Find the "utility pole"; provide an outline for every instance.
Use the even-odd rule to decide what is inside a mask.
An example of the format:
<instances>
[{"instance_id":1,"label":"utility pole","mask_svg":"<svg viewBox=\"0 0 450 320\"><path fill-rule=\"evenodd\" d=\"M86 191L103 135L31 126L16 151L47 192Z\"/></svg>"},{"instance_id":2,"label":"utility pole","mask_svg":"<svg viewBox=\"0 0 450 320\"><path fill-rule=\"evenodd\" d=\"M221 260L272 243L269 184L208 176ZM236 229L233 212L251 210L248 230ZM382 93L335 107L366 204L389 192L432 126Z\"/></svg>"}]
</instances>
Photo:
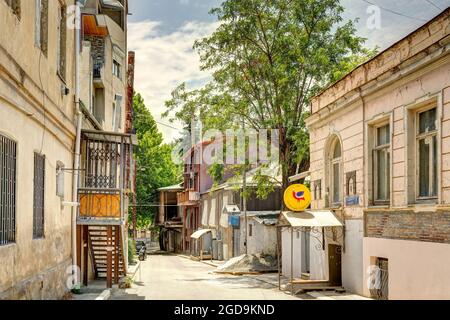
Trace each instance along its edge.
<instances>
[{"instance_id":1,"label":"utility pole","mask_svg":"<svg viewBox=\"0 0 450 320\"><path fill-rule=\"evenodd\" d=\"M247 159L246 144L245 125L245 121L243 118L243 124L244 146L244 157L243 178L243 207L245 226L245 238L244 242L245 250L245 254L248 254L248 228L247 207L247 193L246 195L247 187Z\"/></svg>"}]
</instances>

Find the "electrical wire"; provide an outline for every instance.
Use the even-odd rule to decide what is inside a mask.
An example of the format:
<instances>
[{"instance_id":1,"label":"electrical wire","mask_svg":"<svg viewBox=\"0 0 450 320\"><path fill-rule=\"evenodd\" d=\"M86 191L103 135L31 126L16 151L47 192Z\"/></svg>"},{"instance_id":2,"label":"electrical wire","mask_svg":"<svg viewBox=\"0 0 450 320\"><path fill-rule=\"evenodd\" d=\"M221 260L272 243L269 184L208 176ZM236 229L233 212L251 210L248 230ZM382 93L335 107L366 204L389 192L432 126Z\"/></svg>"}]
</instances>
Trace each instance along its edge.
<instances>
[{"instance_id":1,"label":"electrical wire","mask_svg":"<svg viewBox=\"0 0 450 320\"><path fill-rule=\"evenodd\" d=\"M428 20L411 16L407 15L402 13L379 5L367 0L360 0L366 3L371 5L376 6L383 10L391 13L396 15L411 19L424 22L427 22Z\"/></svg>"},{"instance_id":2,"label":"electrical wire","mask_svg":"<svg viewBox=\"0 0 450 320\"><path fill-rule=\"evenodd\" d=\"M427 2L438 10L440 11L444 10L438 6L433 2L430 0L424 0Z\"/></svg>"}]
</instances>

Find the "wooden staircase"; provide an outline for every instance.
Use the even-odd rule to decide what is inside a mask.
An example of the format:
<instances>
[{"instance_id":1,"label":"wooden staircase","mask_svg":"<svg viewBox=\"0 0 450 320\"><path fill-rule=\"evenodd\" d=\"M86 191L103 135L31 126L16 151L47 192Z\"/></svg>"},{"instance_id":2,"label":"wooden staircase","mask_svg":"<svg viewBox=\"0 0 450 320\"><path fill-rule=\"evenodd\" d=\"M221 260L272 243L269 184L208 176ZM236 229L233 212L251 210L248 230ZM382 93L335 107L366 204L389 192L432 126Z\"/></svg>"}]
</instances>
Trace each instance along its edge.
<instances>
[{"instance_id":1,"label":"wooden staircase","mask_svg":"<svg viewBox=\"0 0 450 320\"><path fill-rule=\"evenodd\" d=\"M96 278L104 278L108 279L108 263L110 264L111 282L113 278L115 283L119 283L119 279L126 276L126 270L125 257L123 251L124 247L121 230L122 226L88 226L88 236L89 252ZM111 253L109 258L112 261L108 261L108 253ZM119 267L115 268L118 262Z\"/></svg>"}]
</instances>

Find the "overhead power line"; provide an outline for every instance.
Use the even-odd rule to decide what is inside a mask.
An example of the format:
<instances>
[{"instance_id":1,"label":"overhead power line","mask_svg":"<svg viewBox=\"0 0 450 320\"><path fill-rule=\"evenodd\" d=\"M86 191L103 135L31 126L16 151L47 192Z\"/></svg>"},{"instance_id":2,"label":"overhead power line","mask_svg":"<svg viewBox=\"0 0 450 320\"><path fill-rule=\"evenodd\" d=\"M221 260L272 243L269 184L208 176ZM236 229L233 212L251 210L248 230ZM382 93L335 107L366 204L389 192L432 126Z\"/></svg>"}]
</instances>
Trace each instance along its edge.
<instances>
[{"instance_id":1,"label":"overhead power line","mask_svg":"<svg viewBox=\"0 0 450 320\"><path fill-rule=\"evenodd\" d=\"M368 4L373 5L378 7L382 10L389 12L393 14L407 18L424 22L428 22L426 21L428 20L420 18L407 15L402 13L379 5L370 1L366 0L361 0L364 2Z\"/></svg>"},{"instance_id":2,"label":"overhead power line","mask_svg":"<svg viewBox=\"0 0 450 320\"><path fill-rule=\"evenodd\" d=\"M434 7L440 11L444 10L443 9L436 5L433 1L429 0L424 0Z\"/></svg>"}]
</instances>

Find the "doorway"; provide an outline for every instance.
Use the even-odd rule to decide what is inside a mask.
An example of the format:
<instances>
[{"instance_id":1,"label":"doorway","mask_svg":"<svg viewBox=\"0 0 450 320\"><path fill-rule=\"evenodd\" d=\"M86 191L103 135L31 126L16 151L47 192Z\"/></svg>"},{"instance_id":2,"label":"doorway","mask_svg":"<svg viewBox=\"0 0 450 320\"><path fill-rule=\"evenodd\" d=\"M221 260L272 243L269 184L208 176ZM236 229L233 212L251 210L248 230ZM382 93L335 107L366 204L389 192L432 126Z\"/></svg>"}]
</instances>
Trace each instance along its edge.
<instances>
[{"instance_id":1,"label":"doorway","mask_svg":"<svg viewBox=\"0 0 450 320\"><path fill-rule=\"evenodd\" d=\"M372 281L371 298L378 300L389 300L389 260L384 258L376 258L375 267L372 276Z\"/></svg>"},{"instance_id":2,"label":"doorway","mask_svg":"<svg viewBox=\"0 0 450 320\"><path fill-rule=\"evenodd\" d=\"M330 286L342 286L342 246L331 244L328 246L329 266L329 278Z\"/></svg>"}]
</instances>

